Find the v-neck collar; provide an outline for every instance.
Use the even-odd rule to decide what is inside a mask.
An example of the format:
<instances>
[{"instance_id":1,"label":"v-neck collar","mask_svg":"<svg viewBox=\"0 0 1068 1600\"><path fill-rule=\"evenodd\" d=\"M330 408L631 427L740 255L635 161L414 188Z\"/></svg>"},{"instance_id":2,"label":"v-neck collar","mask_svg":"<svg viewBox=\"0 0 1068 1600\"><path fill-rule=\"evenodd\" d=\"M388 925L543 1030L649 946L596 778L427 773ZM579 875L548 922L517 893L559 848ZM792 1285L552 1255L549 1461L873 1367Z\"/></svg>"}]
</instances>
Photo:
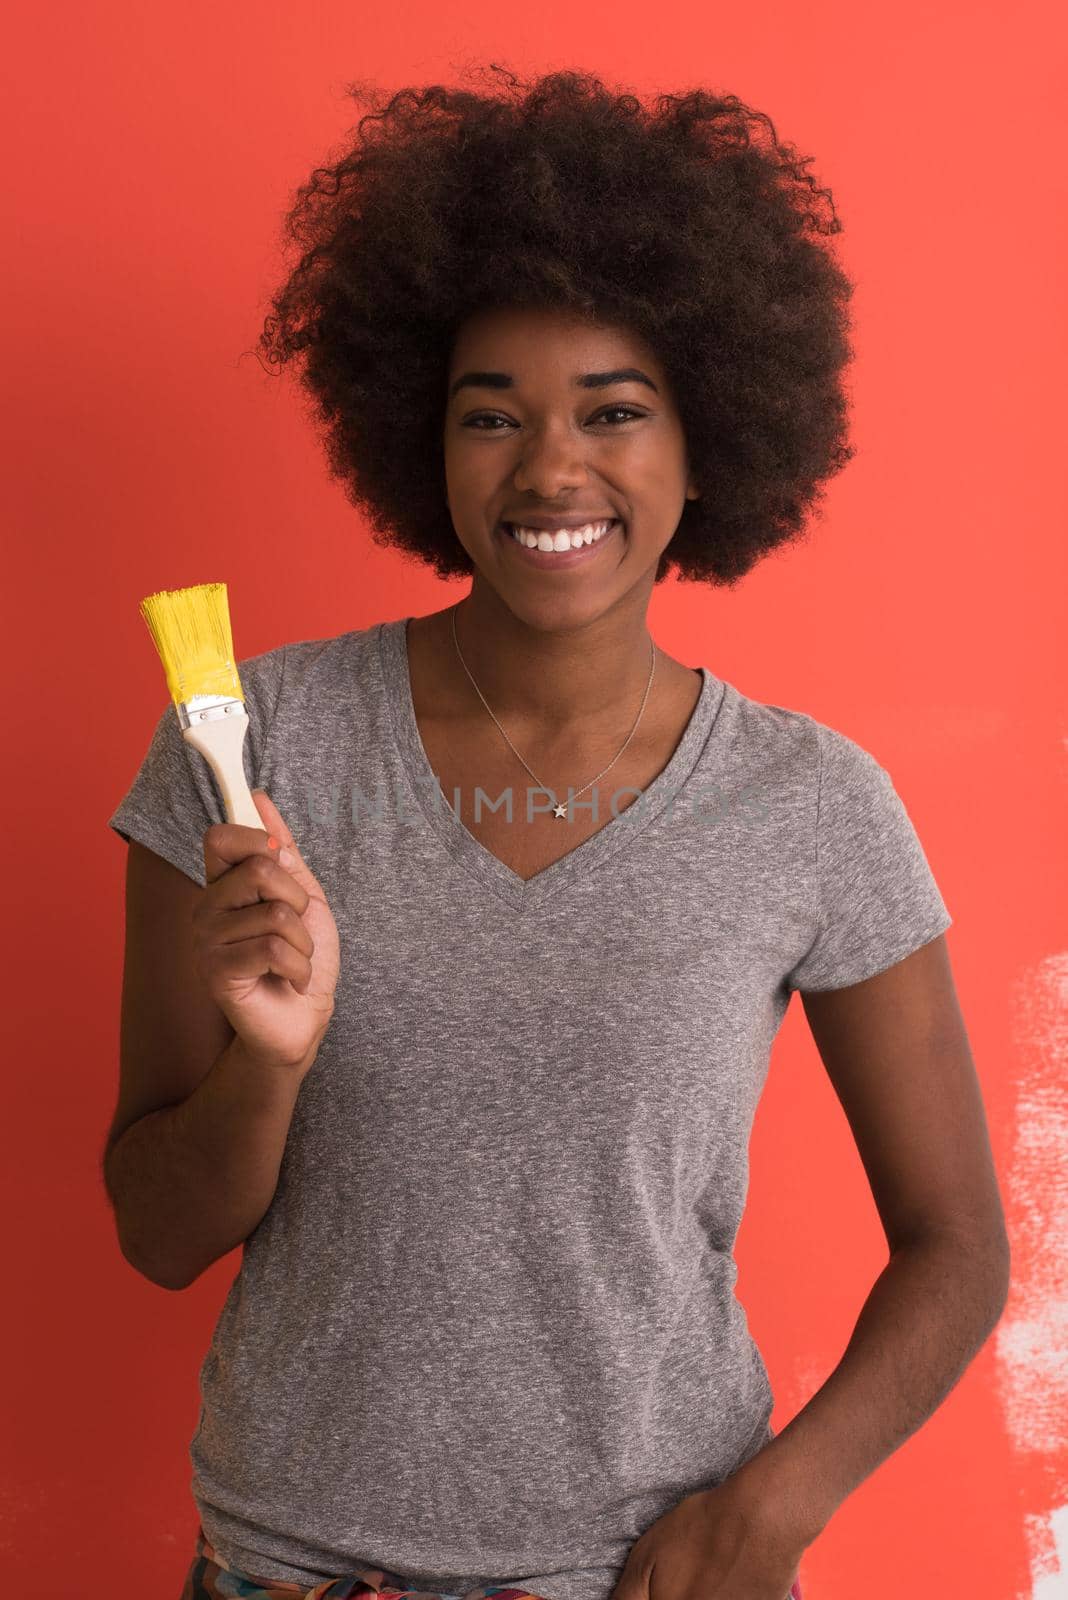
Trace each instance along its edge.
<instances>
[{"instance_id":1,"label":"v-neck collar","mask_svg":"<svg viewBox=\"0 0 1068 1600\"><path fill-rule=\"evenodd\" d=\"M397 745L426 819L454 859L479 882L517 909L540 905L596 867L628 843L660 813L691 774L710 735L726 691L726 684L702 665L702 687L690 719L668 763L635 802L562 857L526 880L491 852L474 836L445 798L421 739L412 696L406 618L378 623L378 651L383 683Z\"/></svg>"}]
</instances>

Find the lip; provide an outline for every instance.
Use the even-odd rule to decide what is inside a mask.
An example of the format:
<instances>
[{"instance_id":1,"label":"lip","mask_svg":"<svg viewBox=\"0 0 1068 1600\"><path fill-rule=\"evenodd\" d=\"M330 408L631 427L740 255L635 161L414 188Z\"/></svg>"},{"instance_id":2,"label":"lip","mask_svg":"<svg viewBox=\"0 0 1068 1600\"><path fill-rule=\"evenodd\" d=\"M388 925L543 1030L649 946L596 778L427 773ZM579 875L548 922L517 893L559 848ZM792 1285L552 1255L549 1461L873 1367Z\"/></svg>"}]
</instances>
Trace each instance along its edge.
<instances>
[{"instance_id":1,"label":"lip","mask_svg":"<svg viewBox=\"0 0 1068 1600\"><path fill-rule=\"evenodd\" d=\"M549 570L565 569L584 564L596 558L605 546L612 545L622 532L622 524L619 519L613 519L613 526L598 540L590 544L562 551L544 551L526 546L514 538L509 528L503 521L498 526L497 535L505 540L517 558L534 568ZM586 526L583 521L573 526ZM519 524L533 528L535 524Z\"/></svg>"},{"instance_id":2,"label":"lip","mask_svg":"<svg viewBox=\"0 0 1068 1600\"><path fill-rule=\"evenodd\" d=\"M537 531L554 531L558 529L572 529L602 522L619 520L610 513L599 512L582 514L572 513L557 515L526 513L503 517L500 522L525 527Z\"/></svg>"}]
</instances>

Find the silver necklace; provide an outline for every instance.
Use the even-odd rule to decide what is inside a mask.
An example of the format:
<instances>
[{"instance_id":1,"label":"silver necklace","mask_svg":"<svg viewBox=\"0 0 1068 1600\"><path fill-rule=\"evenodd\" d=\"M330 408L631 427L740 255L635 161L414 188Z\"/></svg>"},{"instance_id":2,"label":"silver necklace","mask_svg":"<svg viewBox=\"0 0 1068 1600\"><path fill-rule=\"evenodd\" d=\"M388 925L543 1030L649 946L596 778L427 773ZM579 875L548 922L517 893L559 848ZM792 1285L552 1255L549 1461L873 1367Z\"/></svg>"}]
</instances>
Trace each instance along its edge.
<instances>
[{"instance_id":1,"label":"silver necklace","mask_svg":"<svg viewBox=\"0 0 1068 1600\"><path fill-rule=\"evenodd\" d=\"M464 660L457 640L455 620L459 602L451 609L452 635L458 657L476 692L507 743L539 788L551 794L552 790L548 786L543 785L519 753L487 703ZM656 650L655 643L651 641L652 653L650 672L641 706L634 724L623 745L611 763L583 788L575 792L572 799L582 794L608 772L617 763L633 737L643 714L652 684L655 670ZM566 819L568 807L561 802L554 807L553 814L556 818Z\"/></svg>"}]
</instances>

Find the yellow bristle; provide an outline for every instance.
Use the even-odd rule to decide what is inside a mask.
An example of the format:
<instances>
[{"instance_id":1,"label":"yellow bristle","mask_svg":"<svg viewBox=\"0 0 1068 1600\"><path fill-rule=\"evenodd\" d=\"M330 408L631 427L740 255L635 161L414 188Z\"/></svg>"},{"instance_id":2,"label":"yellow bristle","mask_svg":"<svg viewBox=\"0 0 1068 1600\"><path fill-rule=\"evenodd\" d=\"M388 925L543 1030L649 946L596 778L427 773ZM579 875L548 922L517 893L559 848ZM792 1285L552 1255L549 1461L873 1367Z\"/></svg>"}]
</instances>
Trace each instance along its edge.
<instances>
[{"instance_id":1,"label":"yellow bristle","mask_svg":"<svg viewBox=\"0 0 1068 1600\"><path fill-rule=\"evenodd\" d=\"M189 701L193 696L210 695L245 700L234 657L226 583L212 583L154 593L142 600L139 608L151 634L165 671L168 688L175 704Z\"/></svg>"}]
</instances>

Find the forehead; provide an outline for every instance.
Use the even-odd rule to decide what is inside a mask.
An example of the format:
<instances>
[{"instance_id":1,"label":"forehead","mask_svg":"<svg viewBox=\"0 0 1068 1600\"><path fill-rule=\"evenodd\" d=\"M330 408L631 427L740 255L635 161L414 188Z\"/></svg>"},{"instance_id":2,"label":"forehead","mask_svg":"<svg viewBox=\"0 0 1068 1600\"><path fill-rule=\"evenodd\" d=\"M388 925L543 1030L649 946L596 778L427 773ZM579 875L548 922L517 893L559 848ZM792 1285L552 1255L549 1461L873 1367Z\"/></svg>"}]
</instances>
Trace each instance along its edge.
<instances>
[{"instance_id":1,"label":"forehead","mask_svg":"<svg viewBox=\"0 0 1068 1600\"><path fill-rule=\"evenodd\" d=\"M455 338L450 359L450 375L455 375L461 365L493 365L512 374L520 382L529 377L557 378L566 383L577 371L636 363L658 380L661 374L654 352L639 334L623 325L594 322L575 313L540 307L496 307L478 311L463 322Z\"/></svg>"}]
</instances>

